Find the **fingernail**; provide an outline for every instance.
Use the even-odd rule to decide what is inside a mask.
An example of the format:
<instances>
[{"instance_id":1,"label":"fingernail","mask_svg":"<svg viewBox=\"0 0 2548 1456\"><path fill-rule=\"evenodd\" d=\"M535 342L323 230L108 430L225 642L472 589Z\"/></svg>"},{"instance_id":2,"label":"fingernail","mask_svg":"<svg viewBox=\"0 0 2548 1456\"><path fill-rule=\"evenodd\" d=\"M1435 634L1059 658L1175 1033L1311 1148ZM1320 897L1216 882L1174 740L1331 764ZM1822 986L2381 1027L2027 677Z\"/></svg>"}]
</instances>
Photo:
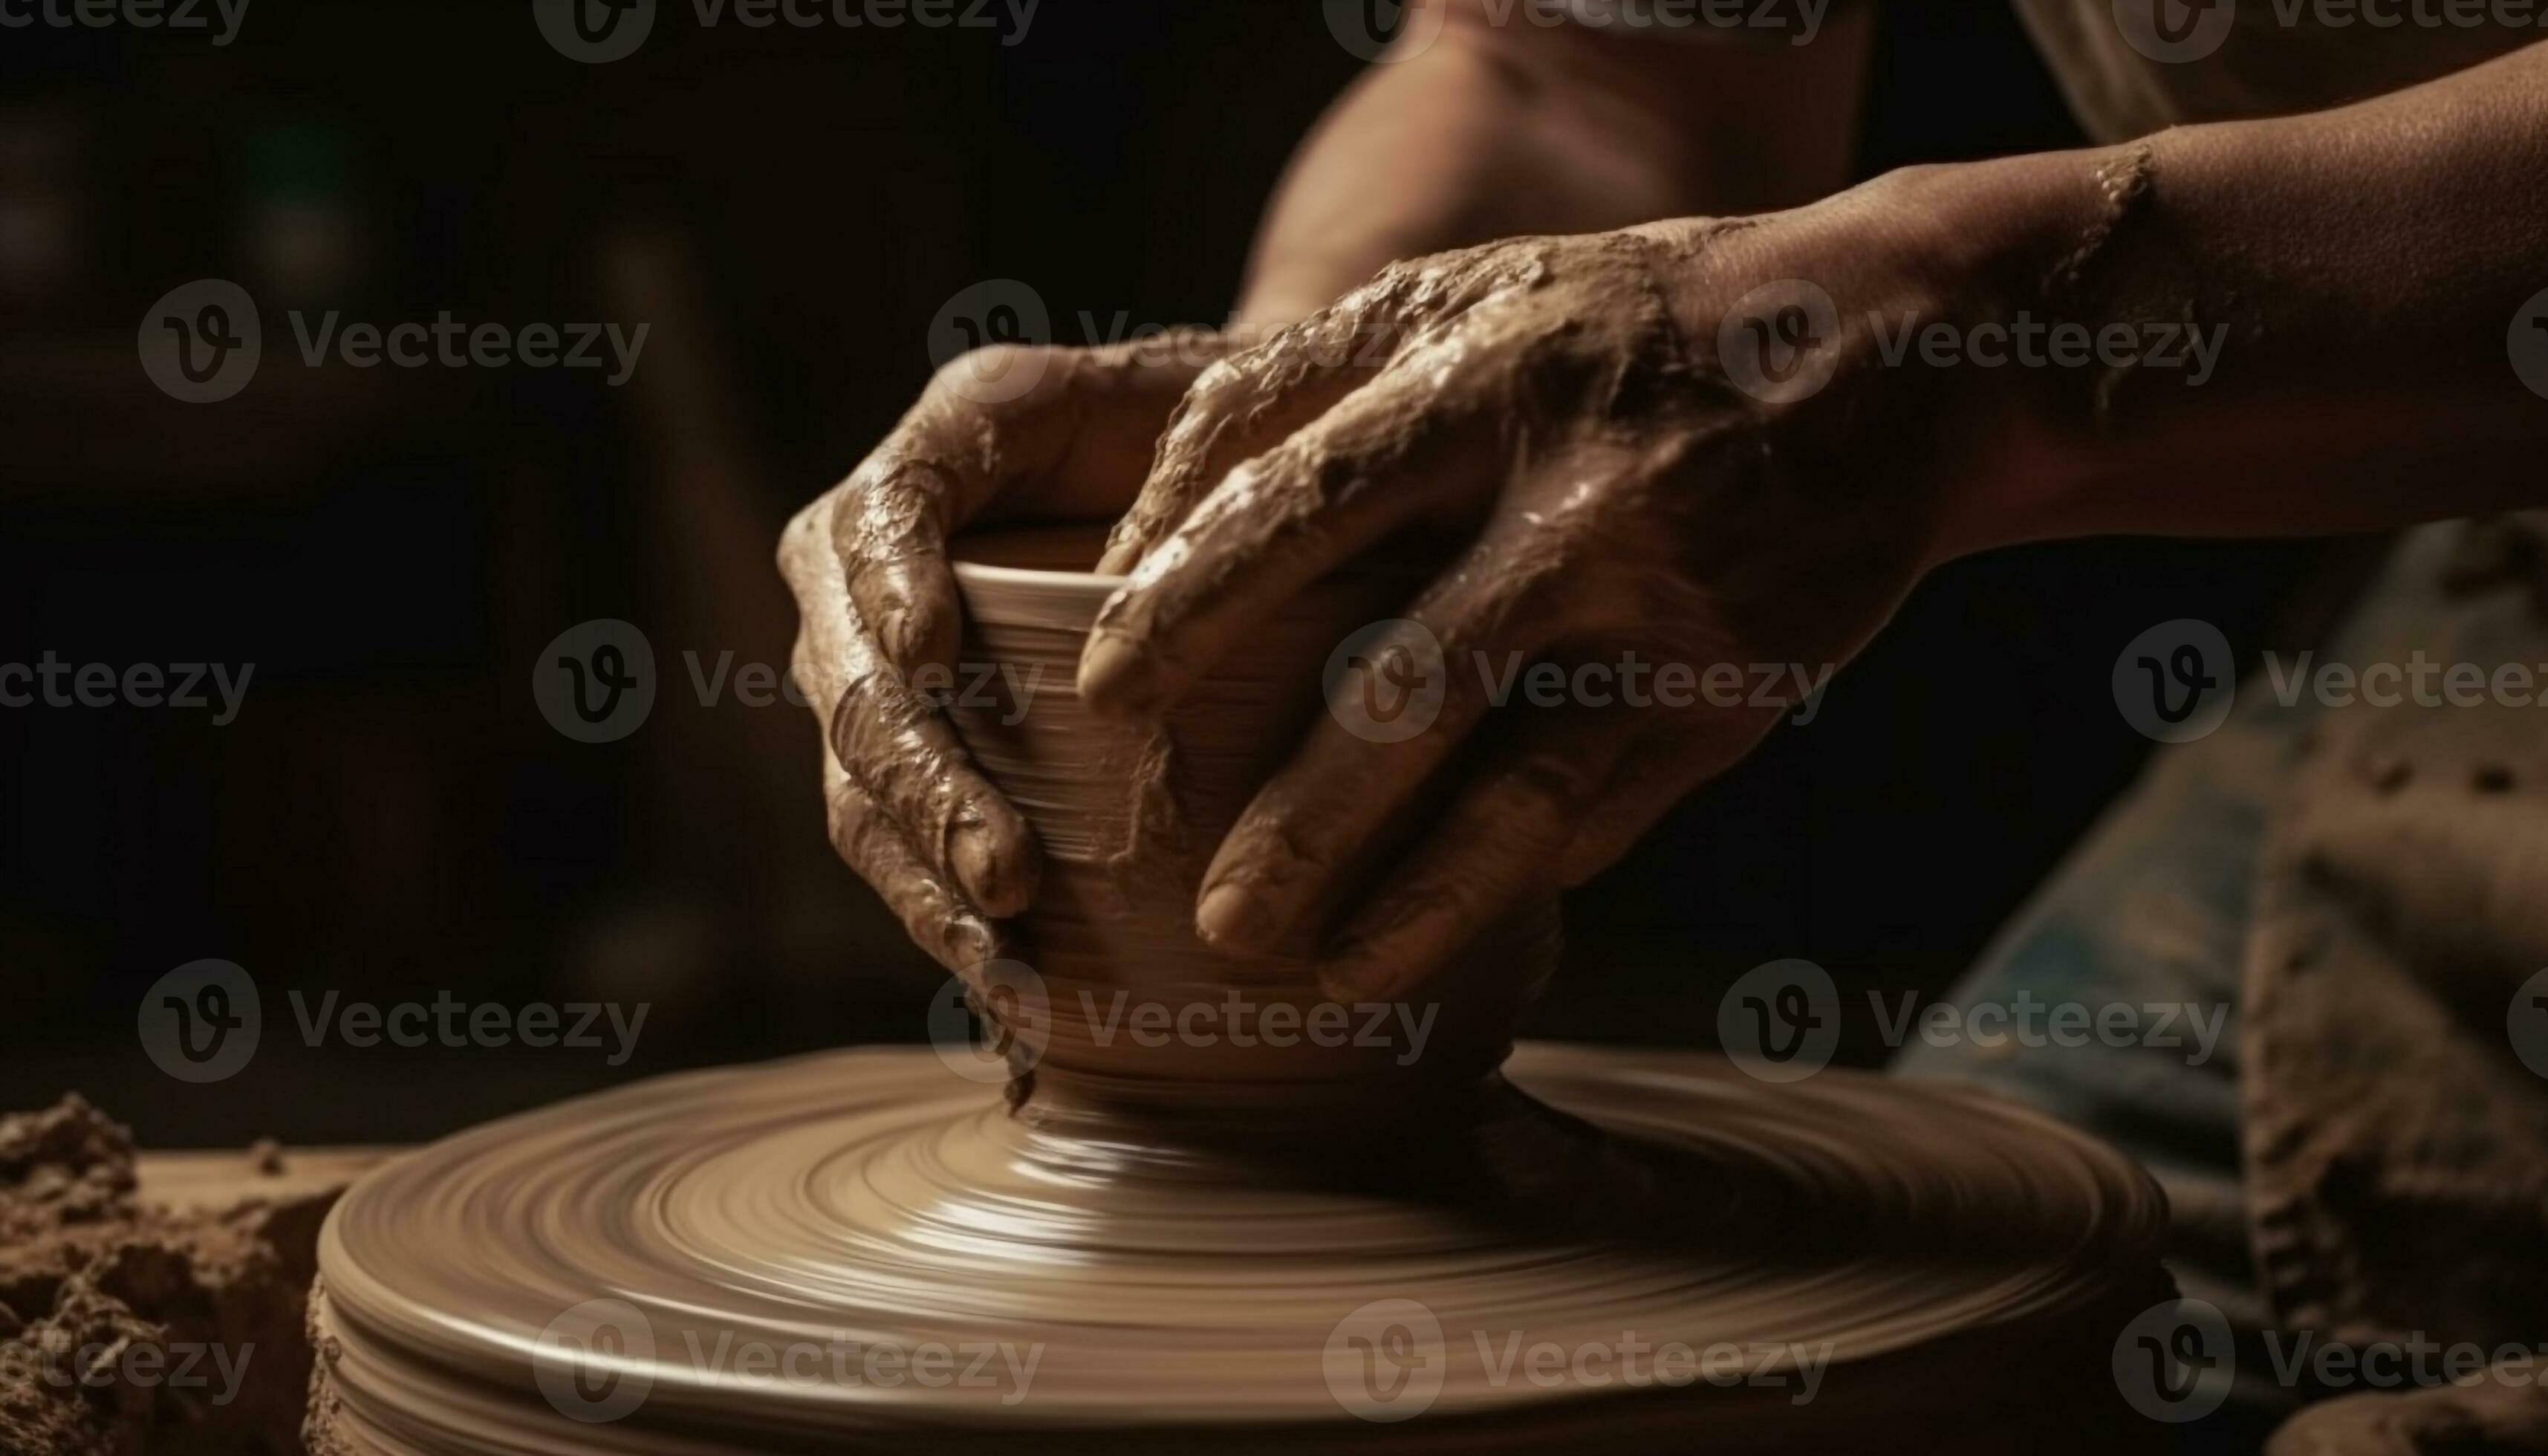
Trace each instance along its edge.
<instances>
[{"instance_id":1,"label":"fingernail","mask_svg":"<svg viewBox=\"0 0 2548 1456\"><path fill-rule=\"evenodd\" d=\"M906 610L894 610L887 613L878 627L878 636L892 665L897 669L907 672L911 665L911 614Z\"/></svg>"},{"instance_id":2,"label":"fingernail","mask_svg":"<svg viewBox=\"0 0 2548 1456\"><path fill-rule=\"evenodd\" d=\"M955 831L949 852L952 870L968 897L989 917L1004 918L1023 913L1033 896L1036 878L1031 859L1021 864L1010 863L1019 858L1005 852L1001 839L987 824L968 824Z\"/></svg>"},{"instance_id":3,"label":"fingernail","mask_svg":"<svg viewBox=\"0 0 2548 1456\"><path fill-rule=\"evenodd\" d=\"M1148 707L1153 694L1154 682L1150 657L1135 638L1102 628L1093 630L1081 656L1076 684L1081 698L1092 707L1108 712L1136 713Z\"/></svg>"},{"instance_id":4,"label":"fingernail","mask_svg":"<svg viewBox=\"0 0 2548 1456\"><path fill-rule=\"evenodd\" d=\"M943 945L942 963L960 976L987 960L999 957L999 947L996 935L987 923L968 915L957 915L948 924Z\"/></svg>"},{"instance_id":5,"label":"fingernail","mask_svg":"<svg viewBox=\"0 0 2548 1456\"><path fill-rule=\"evenodd\" d=\"M986 827L978 824L960 826L954 831L949 852L951 865L960 886L971 899L990 913L997 914L984 902L991 898L992 881L997 873L996 847Z\"/></svg>"},{"instance_id":6,"label":"fingernail","mask_svg":"<svg viewBox=\"0 0 2548 1456\"><path fill-rule=\"evenodd\" d=\"M1272 923L1260 899L1236 883L1223 883L1210 888L1203 896L1197 908L1195 923L1198 936L1215 949L1233 952L1260 949L1272 938Z\"/></svg>"}]
</instances>

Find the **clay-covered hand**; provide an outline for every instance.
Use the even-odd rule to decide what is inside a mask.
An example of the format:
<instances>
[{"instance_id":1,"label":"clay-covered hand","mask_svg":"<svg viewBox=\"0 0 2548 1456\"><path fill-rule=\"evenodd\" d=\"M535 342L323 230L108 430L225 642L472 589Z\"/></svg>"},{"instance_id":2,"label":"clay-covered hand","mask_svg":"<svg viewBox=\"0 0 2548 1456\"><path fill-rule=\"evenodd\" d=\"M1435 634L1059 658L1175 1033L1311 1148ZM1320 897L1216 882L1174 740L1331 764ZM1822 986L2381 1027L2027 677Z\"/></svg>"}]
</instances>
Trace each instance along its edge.
<instances>
[{"instance_id":1,"label":"clay-covered hand","mask_svg":"<svg viewBox=\"0 0 2548 1456\"><path fill-rule=\"evenodd\" d=\"M2526 1361L2521 1368L2500 1367L2469 1385L2401 1392L2353 1395L2310 1408L2281 1426L2266 1444L2267 1456L2537 1456L2548 1451L2548 1390L2541 1389Z\"/></svg>"},{"instance_id":2,"label":"clay-covered hand","mask_svg":"<svg viewBox=\"0 0 2548 1456\"><path fill-rule=\"evenodd\" d=\"M1178 410L1141 497L1104 563L1132 580L1105 607L1079 668L1080 690L1102 712L1159 712L1306 584L1360 558L1442 554L1449 564L1399 612L1410 624L1366 644L1341 691L1440 702L1429 727L1403 740L1343 711L1326 712L1229 832L1201 883L1197 931L1225 950L1263 949L1317 935L1325 989L1337 997L1389 996L1418 982L1520 898L1577 883L1614 861L1681 796L1745 754L1820 676L1858 651L1929 563L1950 441L1983 434L1947 370L1885 367L1869 320L1945 320L1968 306L1943 256L1874 185L1811 208L1750 221L1658 224L1611 233L1518 239L1395 265L1327 309L1207 371ZM1408 814L1427 827L1376 873L1364 852L1405 832ZM1564 670L1562 692L1529 674L1535 662Z\"/></svg>"},{"instance_id":3,"label":"clay-covered hand","mask_svg":"<svg viewBox=\"0 0 2548 1456\"><path fill-rule=\"evenodd\" d=\"M1129 506L1166 419L1199 371L1230 347L1219 334L1185 333L1096 349L999 345L951 360L889 436L844 481L796 515L784 532L777 559L801 612L792 670L825 732L823 776L830 837L838 852L882 897L918 943L949 969L961 970L1002 953L993 921L1024 909L1039 877L1038 850L1024 820L972 765L930 692L952 686L962 622L945 541L957 526L982 519L1114 521Z\"/></svg>"}]
</instances>

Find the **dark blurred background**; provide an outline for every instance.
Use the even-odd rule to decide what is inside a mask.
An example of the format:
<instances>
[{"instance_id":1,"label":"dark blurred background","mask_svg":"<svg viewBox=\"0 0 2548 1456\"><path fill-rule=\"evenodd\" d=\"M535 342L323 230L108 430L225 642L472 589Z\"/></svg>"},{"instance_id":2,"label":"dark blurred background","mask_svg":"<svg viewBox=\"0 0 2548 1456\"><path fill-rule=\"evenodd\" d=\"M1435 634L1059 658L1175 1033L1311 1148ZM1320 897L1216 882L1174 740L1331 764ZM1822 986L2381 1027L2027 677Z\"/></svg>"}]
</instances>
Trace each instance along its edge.
<instances>
[{"instance_id":1,"label":"dark blurred background","mask_svg":"<svg viewBox=\"0 0 2548 1456\"><path fill-rule=\"evenodd\" d=\"M569 60L537 33L528 0L253 0L229 45L180 31L34 26L0 36L0 662L253 664L241 709L0 707L0 1107L27 1107L77 1086L157 1144L409 1138L635 1074L868 1040L917 1041L936 974L824 844L811 718L787 704L700 703L689 672L786 663L793 609L769 561L780 522L864 453L926 380L930 322L952 296L985 279L1019 279L1046 301L1056 335L1225 317L1260 204L1297 136L1357 68L1311 0L1044 0L1023 38L977 29L701 28L688 0L668 0L641 50L606 66ZM2266 610L2319 566L2316 549L2115 542L2010 552L1944 572L1824 703L1570 903L1571 963L1536 1019L1542 1035L1710 1046L1719 988L1759 961L1803 955L1855 987L1940 993L2132 774L2144 748L2113 708L2108 674L2124 642L2162 618L2208 616L2248 649L2280 629ZM1967 0L1889 5L1861 171L2075 141L2047 76L2002 7ZM285 997L650 1002L637 1052L305 1046ZM305 367L286 317L293 309L353 322L648 323L640 367L618 388L606 369ZM264 991L265 1041L246 1071L199 1088L162 1076L136 1045L136 1006L157 976L203 956L242 963ZM653 642L661 687L650 719L617 743L581 744L550 727L528 686L541 646L581 621L631 621ZM231 279L261 307L264 363L244 393L204 406L163 395L136 364L136 324L172 288ZM1852 1024L1846 1059L1878 1058L1871 1025Z\"/></svg>"}]
</instances>

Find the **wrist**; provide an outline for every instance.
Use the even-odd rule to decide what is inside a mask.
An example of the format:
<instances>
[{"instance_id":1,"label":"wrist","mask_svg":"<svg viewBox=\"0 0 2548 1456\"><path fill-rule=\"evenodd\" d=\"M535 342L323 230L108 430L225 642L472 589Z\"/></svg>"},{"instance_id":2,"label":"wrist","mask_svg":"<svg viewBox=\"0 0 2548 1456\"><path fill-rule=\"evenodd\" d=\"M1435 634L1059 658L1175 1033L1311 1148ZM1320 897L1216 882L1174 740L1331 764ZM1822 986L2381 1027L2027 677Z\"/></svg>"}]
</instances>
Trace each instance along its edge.
<instances>
[{"instance_id":1,"label":"wrist","mask_svg":"<svg viewBox=\"0 0 2548 1456\"><path fill-rule=\"evenodd\" d=\"M1910 169L1878 181L1891 187L1890 208L1922 221L1908 250L1940 278L1963 340L1989 329L2011 368L1975 368L1969 348L1958 396L1969 404L1976 447L1945 483L1931 555L1938 562L2006 545L2082 533L2093 516L2084 468L2106 428L2109 401L2137 364L2121 333L2109 284L2150 202L2153 172L2148 142L2107 148L2025 155L1976 163Z\"/></svg>"},{"instance_id":2,"label":"wrist","mask_svg":"<svg viewBox=\"0 0 2548 1456\"><path fill-rule=\"evenodd\" d=\"M2100 214L2096 154L2070 153L1898 169L1804 208L1756 218L1679 220L1626 229L1661 246L1660 283L1694 356L1717 362L1748 356L1730 328L1756 326L1761 311L1796 303L1810 318L1794 342L1825 348L1819 383L1788 400L1759 395L1773 411L1825 408L1824 390L1859 395L1864 403L1821 417L1876 432L1846 445L1865 456L1921 468L1889 472L1918 498L1905 500L1926 566L2038 535L2059 535L2061 436L2062 395L2094 391L2094 370L2055 366L2042 348L2051 320L2073 316L2077 302L2058 281Z\"/></svg>"}]
</instances>

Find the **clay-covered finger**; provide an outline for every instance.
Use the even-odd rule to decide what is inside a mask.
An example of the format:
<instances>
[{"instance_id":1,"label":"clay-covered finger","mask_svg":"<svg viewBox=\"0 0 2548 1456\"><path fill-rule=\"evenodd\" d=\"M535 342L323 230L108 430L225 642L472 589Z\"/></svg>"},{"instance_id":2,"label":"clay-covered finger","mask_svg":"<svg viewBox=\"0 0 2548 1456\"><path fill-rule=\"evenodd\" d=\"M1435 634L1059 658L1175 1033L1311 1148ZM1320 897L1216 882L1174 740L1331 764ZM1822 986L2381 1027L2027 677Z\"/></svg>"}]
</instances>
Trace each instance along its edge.
<instances>
[{"instance_id":1,"label":"clay-covered finger","mask_svg":"<svg viewBox=\"0 0 2548 1456\"><path fill-rule=\"evenodd\" d=\"M1110 519L1123 513L1127 486L1147 470L1163 423L1202 371L1233 351L1234 342L1210 330L1181 329L1089 349L1001 344L966 354L941 369L918 403L839 489L833 542L852 594L889 658L908 675L927 665L951 666L960 638L960 608L948 559L948 537L969 523L992 516ZM1003 380L1000 393L985 396L978 381Z\"/></svg>"},{"instance_id":2,"label":"clay-covered finger","mask_svg":"<svg viewBox=\"0 0 2548 1456\"><path fill-rule=\"evenodd\" d=\"M1154 712L1170 704L1243 635L1309 584L1352 561L1410 523L1430 519L1447 532L1476 522L1500 489L1508 412L1482 381L1485 371L1454 350L1434 356L1410 354L1270 452L1241 463L1212 489L1184 523L1140 561L1127 585L1101 609L1080 662L1078 689L1095 710L1123 715Z\"/></svg>"},{"instance_id":3,"label":"clay-covered finger","mask_svg":"<svg viewBox=\"0 0 2548 1456\"><path fill-rule=\"evenodd\" d=\"M879 657L862 635L856 635L839 658L843 671L842 693L827 723L828 746L859 786L890 816L910 843L933 867L953 877L983 912L1002 917L1021 913L1032 900L1039 870L1030 828L1019 813L974 766L927 683L915 684Z\"/></svg>"},{"instance_id":4,"label":"clay-covered finger","mask_svg":"<svg viewBox=\"0 0 2548 1456\"><path fill-rule=\"evenodd\" d=\"M997 346L956 359L942 371L895 428L841 486L832 523L832 542L853 599L892 662L908 674L927 664L951 667L960 638L960 606L946 552L947 536L1007 489L1051 476L1069 448L1076 421L1056 401L1069 387L1067 353L1029 346ZM1033 378L1033 386L1016 398L981 399L968 392L963 382L984 373ZM989 351L1003 356L995 365L982 362Z\"/></svg>"},{"instance_id":5,"label":"clay-covered finger","mask_svg":"<svg viewBox=\"0 0 2548 1456\"><path fill-rule=\"evenodd\" d=\"M1236 465L1268 450L1318 418L1352 390L1370 381L1388 360L1394 340L1372 301L1354 295L1205 370L1180 402L1161 439L1138 500L1115 525L1097 570L1103 574L1126 574L1188 516L1195 504Z\"/></svg>"},{"instance_id":6,"label":"clay-covered finger","mask_svg":"<svg viewBox=\"0 0 2548 1456\"><path fill-rule=\"evenodd\" d=\"M1569 615L1552 593L1552 578L1513 558L1529 550L1517 533L1496 532L1478 543L1399 619L1358 645L1299 748L1243 810L1206 869L1198 901L1197 930L1207 942L1230 951L1273 950L1322 918L1371 846L1384 839L1501 697L1508 701L1537 658L1568 631Z\"/></svg>"},{"instance_id":7,"label":"clay-covered finger","mask_svg":"<svg viewBox=\"0 0 2548 1456\"><path fill-rule=\"evenodd\" d=\"M824 774L829 836L837 853L878 895L916 943L944 967L956 973L1006 954L996 925L915 854L890 817L828 755Z\"/></svg>"},{"instance_id":8,"label":"clay-covered finger","mask_svg":"<svg viewBox=\"0 0 2548 1456\"><path fill-rule=\"evenodd\" d=\"M780 555L799 604L800 627L792 671L824 730L827 758L859 783L865 798L899 826L907 847L988 915L1015 915L1032 897L1040 864L1031 831L1008 801L969 761L947 721L885 658L849 597L831 546L830 509L839 499L837 492L790 522Z\"/></svg>"},{"instance_id":9,"label":"clay-covered finger","mask_svg":"<svg viewBox=\"0 0 2548 1456\"><path fill-rule=\"evenodd\" d=\"M1562 709L1524 719L1458 794L1396 874L1368 899L1335 937L1320 967L1321 986L1331 998L1347 1001L1391 1000L1419 985L1519 902L1559 888L1552 875L1552 859L1574 836L1626 749L1637 724L1616 709Z\"/></svg>"}]
</instances>

